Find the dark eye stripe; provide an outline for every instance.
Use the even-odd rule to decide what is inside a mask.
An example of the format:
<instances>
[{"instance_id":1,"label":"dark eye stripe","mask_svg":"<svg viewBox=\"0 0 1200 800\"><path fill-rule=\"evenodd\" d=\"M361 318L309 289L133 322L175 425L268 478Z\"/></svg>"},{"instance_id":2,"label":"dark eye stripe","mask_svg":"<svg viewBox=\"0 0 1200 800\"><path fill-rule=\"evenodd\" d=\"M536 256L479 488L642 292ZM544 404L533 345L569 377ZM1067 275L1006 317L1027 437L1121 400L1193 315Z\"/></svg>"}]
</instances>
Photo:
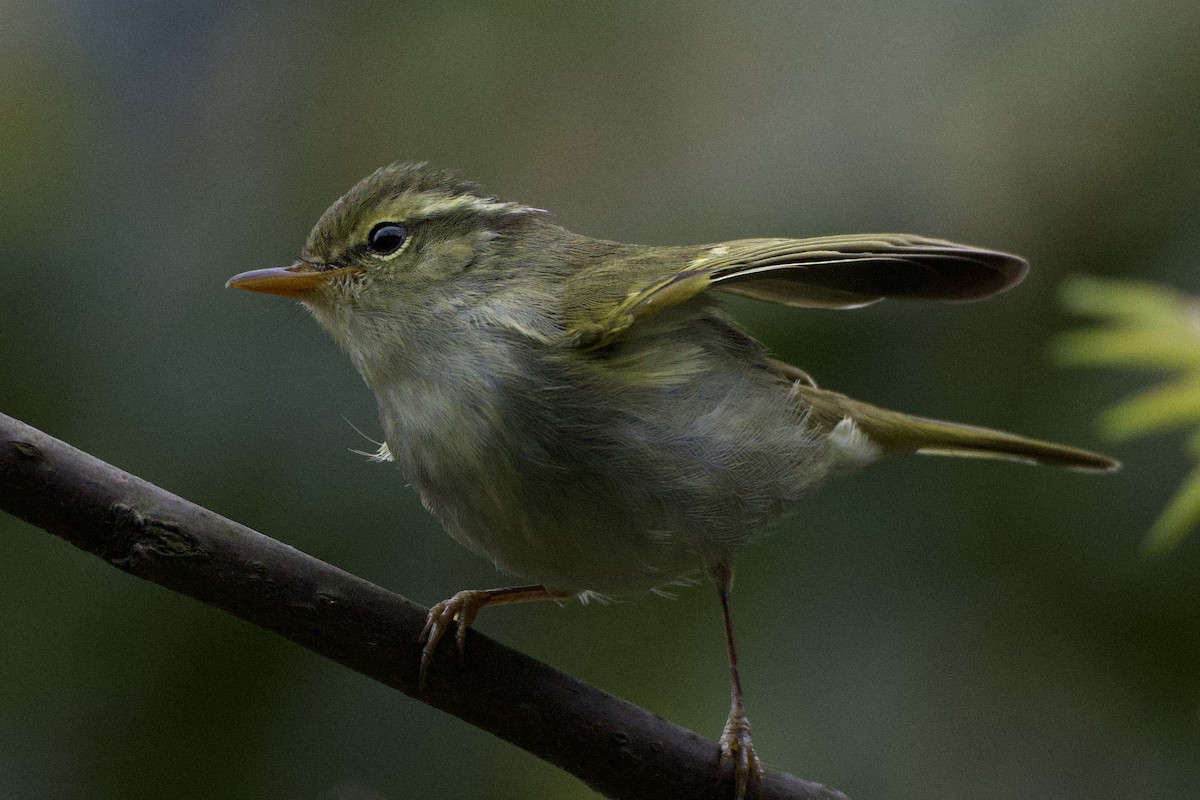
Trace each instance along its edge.
<instances>
[{"instance_id":1,"label":"dark eye stripe","mask_svg":"<svg viewBox=\"0 0 1200 800\"><path fill-rule=\"evenodd\" d=\"M367 248L376 255L390 255L396 252L405 242L408 234L406 228L399 222L380 222L373 227L367 237Z\"/></svg>"}]
</instances>

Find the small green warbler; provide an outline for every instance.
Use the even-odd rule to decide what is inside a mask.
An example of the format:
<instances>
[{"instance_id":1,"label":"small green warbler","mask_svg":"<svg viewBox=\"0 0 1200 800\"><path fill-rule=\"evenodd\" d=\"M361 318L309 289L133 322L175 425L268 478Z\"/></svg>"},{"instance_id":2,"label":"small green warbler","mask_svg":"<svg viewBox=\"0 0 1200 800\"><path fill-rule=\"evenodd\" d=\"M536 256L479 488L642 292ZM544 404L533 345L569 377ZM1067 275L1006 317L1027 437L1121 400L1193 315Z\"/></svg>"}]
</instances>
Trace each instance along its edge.
<instances>
[{"instance_id":1,"label":"small green warbler","mask_svg":"<svg viewBox=\"0 0 1200 800\"><path fill-rule=\"evenodd\" d=\"M804 371L775 359L720 308L715 293L731 293L798 307L858 308L888 297L962 301L990 296L1020 282L1028 265L1017 256L940 240L896 234L750 239L692 246L644 246L598 240L566 231L541 210L491 196L455 172L402 163L382 168L356 185L320 217L296 264L238 274L227 285L299 299L347 353L376 397L386 444L379 455L393 460L453 538L531 585L461 592L432 608L423 636L422 681L442 635L455 623L458 648L479 610L487 605L650 590L703 571L715 578L724 614L732 682L732 707L720 741L721 765L733 769L738 800L762 777L743 703L729 609L733 557L786 509L827 477L909 453L982 456L1108 472L1118 464L1099 454L1002 432L921 418L879 408L819 387Z\"/></svg>"}]
</instances>

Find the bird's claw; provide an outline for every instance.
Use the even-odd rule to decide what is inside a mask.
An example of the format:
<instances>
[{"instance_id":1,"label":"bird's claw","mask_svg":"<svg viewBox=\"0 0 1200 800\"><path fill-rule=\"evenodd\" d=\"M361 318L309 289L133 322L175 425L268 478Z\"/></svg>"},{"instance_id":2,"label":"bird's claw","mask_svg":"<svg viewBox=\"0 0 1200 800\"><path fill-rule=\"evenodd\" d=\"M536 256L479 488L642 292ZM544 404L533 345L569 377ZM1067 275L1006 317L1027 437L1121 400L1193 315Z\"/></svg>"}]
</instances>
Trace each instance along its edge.
<instances>
[{"instance_id":1,"label":"bird's claw","mask_svg":"<svg viewBox=\"0 0 1200 800\"><path fill-rule=\"evenodd\" d=\"M424 691L429 667L438 643L453 623L458 622L455 639L461 662L464 655L466 634L479 612L487 603L489 595L487 591L475 590L467 590L456 593L453 597L435 604L430 610L420 636L422 648L418 684L419 691Z\"/></svg>"},{"instance_id":2,"label":"bird's claw","mask_svg":"<svg viewBox=\"0 0 1200 800\"><path fill-rule=\"evenodd\" d=\"M757 795L763 779L763 766L758 758L751 740L749 722L744 714L731 714L726 724L719 741L720 751L720 765L723 771L733 767L735 783L735 800L745 800L752 780L755 788L754 794Z\"/></svg>"}]
</instances>

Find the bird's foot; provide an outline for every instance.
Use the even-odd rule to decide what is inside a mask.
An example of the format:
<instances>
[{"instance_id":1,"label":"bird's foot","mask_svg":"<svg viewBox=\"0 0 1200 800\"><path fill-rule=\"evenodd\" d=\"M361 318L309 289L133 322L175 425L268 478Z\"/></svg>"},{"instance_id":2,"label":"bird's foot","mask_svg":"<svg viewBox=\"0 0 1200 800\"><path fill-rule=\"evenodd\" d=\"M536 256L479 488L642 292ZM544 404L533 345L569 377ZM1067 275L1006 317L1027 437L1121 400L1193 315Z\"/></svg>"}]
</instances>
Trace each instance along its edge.
<instances>
[{"instance_id":1,"label":"bird's foot","mask_svg":"<svg viewBox=\"0 0 1200 800\"><path fill-rule=\"evenodd\" d=\"M763 777L763 767L757 756L751 739L749 722L744 713L733 712L729 717L719 741L720 751L720 765L723 770L733 767L735 783L735 800L745 800L749 787L753 781L754 795L757 796Z\"/></svg>"},{"instance_id":2,"label":"bird's foot","mask_svg":"<svg viewBox=\"0 0 1200 800\"><path fill-rule=\"evenodd\" d=\"M492 601L492 592L485 590L465 590L457 593L450 598L434 605L430 610L420 637L422 648L418 684L419 690L424 691L428 670L438 643L453 623L458 622L455 639L460 659L464 656L466 634L481 609Z\"/></svg>"},{"instance_id":3,"label":"bird's foot","mask_svg":"<svg viewBox=\"0 0 1200 800\"><path fill-rule=\"evenodd\" d=\"M539 584L491 589L460 591L452 597L433 606L430 610L420 637L422 649L418 685L419 690L424 691L428 670L438 643L452 624L457 623L456 641L461 661L464 653L466 633L473 623L481 609L487 606L520 603L538 600L564 601L576 596L577 592L549 590Z\"/></svg>"}]
</instances>

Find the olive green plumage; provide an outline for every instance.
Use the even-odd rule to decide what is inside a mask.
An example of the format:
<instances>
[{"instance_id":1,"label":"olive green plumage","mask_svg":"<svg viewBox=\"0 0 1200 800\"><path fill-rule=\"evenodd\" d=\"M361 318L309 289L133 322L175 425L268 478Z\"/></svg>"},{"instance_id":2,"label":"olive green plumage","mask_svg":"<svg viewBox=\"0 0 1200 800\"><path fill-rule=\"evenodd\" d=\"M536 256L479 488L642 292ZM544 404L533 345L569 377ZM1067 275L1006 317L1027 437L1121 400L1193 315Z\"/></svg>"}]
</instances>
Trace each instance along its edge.
<instances>
[{"instance_id":1,"label":"olive green plumage","mask_svg":"<svg viewBox=\"0 0 1200 800\"><path fill-rule=\"evenodd\" d=\"M653 589L705 568L715 580L722 603L731 669L731 710L719 743L720 763L733 771L735 800L742 800L762 774L744 708L729 606L733 555L824 478L909 452L981 456L1104 471L1117 466L1102 455L997 431L925 419L869 405L821 388L799 368L778 361L722 311L713 296L723 291L799 307L852 308L891 298L974 300L1019 283L1028 265L1008 254L918 236L882 234L795 239L751 239L696 246L638 246L598 240L568 232L536 209L485 194L457 173L410 164L385 167L362 181L321 216L296 265L235 275L229 285L300 299L344 348L376 396L386 443L376 458L392 458L453 538L537 586L464 591L430 608L418 679L423 687L441 637L455 624L460 654L475 614L486 605Z\"/></svg>"},{"instance_id":2,"label":"olive green plumage","mask_svg":"<svg viewBox=\"0 0 1200 800\"><path fill-rule=\"evenodd\" d=\"M726 561L804 493L829 475L867 465L888 455L922 452L993 456L1100 470L1113 468L1113 461L1085 451L978 428L927 420L873 407L815 387L800 371L779 363L721 310L713 295L724 291L801 307L852 308L887 298L969 300L988 296L1018 283L1028 266L1016 256L924 237L890 234L791 239L753 239L697 246L653 247L596 240L566 231L538 210L487 195L457 174L410 164L379 169L332 206L315 226L301 257L311 269L344 271L301 298L352 359L377 398L388 448L407 478L453 537L513 573L558 590L609 592L648 589ZM372 249L375 237L395 251Z\"/></svg>"}]
</instances>

